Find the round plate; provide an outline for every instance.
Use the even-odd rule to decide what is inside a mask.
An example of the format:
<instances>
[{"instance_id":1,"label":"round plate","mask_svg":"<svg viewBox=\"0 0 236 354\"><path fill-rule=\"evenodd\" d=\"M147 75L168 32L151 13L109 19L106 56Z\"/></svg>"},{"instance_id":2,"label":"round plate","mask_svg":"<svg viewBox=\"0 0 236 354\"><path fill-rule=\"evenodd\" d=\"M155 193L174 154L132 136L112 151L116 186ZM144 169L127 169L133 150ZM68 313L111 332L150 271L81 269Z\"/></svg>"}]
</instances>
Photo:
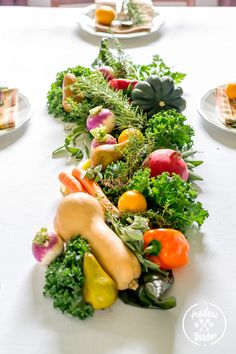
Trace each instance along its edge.
<instances>
[{"instance_id":1,"label":"round plate","mask_svg":"<svg viewBox=\"0 0 236 354\"><path fill-rule=\"evenodd\" d=\"M0 136L11 133L12 132L16 130L20 127L30 119L32 115L32 109L30 104L28 100L25 96L20 93L19 93L18 97L18 101L17 110L15 116L15 127L7 129L1 129L0 132Z\"/></svg>"},{"instance_id":2,"label":"round plate","mask_svg":"<svg viewBox=\"0 0 236 354\"><path fill-rule=\"evenodd\" d=\"M236 134L236 128L228 127L226 126L221 122L216 101L216 88L209 91L201 98L200 102L200 106L198 109L199 114L208 122L221 129L221 130Z\"/></svg>"},{"instance_id":3,"label":"round plate","mask_svg":"<svg viewBox=\"0 0 236 354\"><path fill-rule=\"evenodd\" d=\"M95 26L94 12L95 12L96 5L90 5L84 9L80 17L80 21L78 23L79 26L85 31L93 35L101 37L114 37L122 39L131 38L135 38L140 37L147 36L159 30L164 23L164 20L161 15L157 12L155 8L154 7L154 12L153 25L150 31L137 32L128 34L114 34L103 32L96 31Z\"/></svg>"}]
</instances>

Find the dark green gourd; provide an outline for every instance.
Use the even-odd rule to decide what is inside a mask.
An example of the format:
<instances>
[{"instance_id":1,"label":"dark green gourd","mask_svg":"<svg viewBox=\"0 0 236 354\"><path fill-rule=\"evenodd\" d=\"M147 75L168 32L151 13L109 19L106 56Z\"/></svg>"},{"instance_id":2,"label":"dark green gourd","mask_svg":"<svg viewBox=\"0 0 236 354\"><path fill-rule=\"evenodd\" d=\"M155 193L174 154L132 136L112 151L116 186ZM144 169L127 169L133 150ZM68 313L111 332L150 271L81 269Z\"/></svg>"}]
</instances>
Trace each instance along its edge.
<instances>
[{"instance_id":1,"label":"dark green gourd","mask_svg":"<svg viewBox=\"0 0 236 354\"><path fill-rule=\"evenodd\" d=\"M183 93L182 87L175 86L175 82L171 77L165 76L160 78L154 74L146 79L146 81L142 81L138 82L133 90L131 96L133 106L139 106L143 111L148 113L149 116L151 116L163 109L169 109L174 108L181 113L186 107L186 100L182 97Z\"/></svg>"}]
</instances>

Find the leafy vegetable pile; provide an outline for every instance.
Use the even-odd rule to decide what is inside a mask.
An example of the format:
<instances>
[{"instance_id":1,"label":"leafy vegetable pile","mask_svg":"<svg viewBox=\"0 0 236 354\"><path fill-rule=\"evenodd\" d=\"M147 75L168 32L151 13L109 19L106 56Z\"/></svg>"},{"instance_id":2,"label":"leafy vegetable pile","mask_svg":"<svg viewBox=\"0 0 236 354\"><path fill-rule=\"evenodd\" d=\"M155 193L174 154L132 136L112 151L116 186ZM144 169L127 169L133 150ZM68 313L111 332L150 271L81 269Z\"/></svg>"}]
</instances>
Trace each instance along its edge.
<instances>
[{"instance_id":1,"label":"leafy vegetable pile","mask_svg":"<svg viewBox=\"0 0 236 354\"><path fill-rule=\"evenodd\" d=\"M85 303L82 292L84 281L84 276L82 270L83 255L90 250L89 246L85 240L79 237L76 237L67 244L67 248L64 254L52 261L48 267L46 273L46 281L44 289L44 295L53 299L54 307L59 309L64 313L83 319L93 315L94 310L90 304Z\"/></svg>"},{"instance_id":2,"label":"leafy vegetable pile","mask_svg":"<svg viewBox=\"0 0 236 354\"><path fill-rule=\"evenodd\" d=\"M99 53L91 69L79 66L68 69L58 74L48 93L48 111L56 117L69 124L73 123L63 145L55 150L53 154L66 150L74 159L81 160L84 154L91 159L85 169L73 169L71 177L63 173L58 177L70 192L86 192L96 198L105 210L106 223L132 252L138 260L141 267L141 274L138 287L134 290L127 289L118 292L119 297L126 303L137 306L149 308L169 309L177 305L174 296L166 297L166 291L172 286L174 279L172 271L175 267L161 267L167 262L160 262L159 256L163 246L159 234L145 246L145 236L148 231L154 229L174 230L176 240L184 239L183 250L188 251L189 246L183 234L195 223L200 227L209 214L197 199L199 193L191 182L202 179L193 170L204 161L195 160L193 145L194 130L187 122L187 118L181 113L186 105L182 89L177 85L184 79L185 74L172 71L158 55L153 56L152 62L148 65L135 64L125 53L117 39L112 39L114 49L110 49L108 39L102 39ZM64 312L83 319L92 315L95 307L85 302L83 294L84 278L82 263L84 254L90 250L87 242L80 238L76 238L67 243L66 251L49 265L46 274L45 295L53 299L55 307ZM63 87L65 76L71 82L69 87ZM188 255L182 259L182 265L186 264ZM88 256L89 262L96 263L92 258ZM113 298L116 297L113 286Z\"/></svg>"}]
</instances>

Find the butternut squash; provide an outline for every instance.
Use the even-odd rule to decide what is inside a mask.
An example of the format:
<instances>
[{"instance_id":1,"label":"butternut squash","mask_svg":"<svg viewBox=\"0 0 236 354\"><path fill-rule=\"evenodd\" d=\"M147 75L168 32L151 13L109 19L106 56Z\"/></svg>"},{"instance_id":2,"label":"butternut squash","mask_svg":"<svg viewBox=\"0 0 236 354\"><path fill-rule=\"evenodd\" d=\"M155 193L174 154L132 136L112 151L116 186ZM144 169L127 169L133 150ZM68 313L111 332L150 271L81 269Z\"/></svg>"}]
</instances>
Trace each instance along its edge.
<instances>
[{"instance_id":1,"label":"butternut squash","mask_svg":"<svg viewBox=\"0 0 236 354\"><path fill-rule=\"evenodd\" d=\"M104 214L101 206L97 199L85 193L81 192L71 194L63 198L58 207L55 218L54 223L55 230L64 240L66 242L76 235L80 235L86 239L89 243L93 254L104 269L116 283L119 290L123 290L128 288L135 289L139 286L137 280L141 273L141 266L135 255L128 249L122 241L107 225L104 220Z\"/></svg>"},{"instance_id":2,"label":"butternut squash","mask_svg":"<svg viewBox=\"0 0 236 354\"><path fill-rule=\"evenodd\" d=\"M70 97L77 103L81 102L84 100L84 96L81 91L76 93L71 89L71 85L73 85L76 81L76 77L75 75L71 73L68 73L64 76L62 88L63 92L62 104L64 109L66 112L70 112L70 106L67 101L67 98Z\"/></svg>"}]
</instances>

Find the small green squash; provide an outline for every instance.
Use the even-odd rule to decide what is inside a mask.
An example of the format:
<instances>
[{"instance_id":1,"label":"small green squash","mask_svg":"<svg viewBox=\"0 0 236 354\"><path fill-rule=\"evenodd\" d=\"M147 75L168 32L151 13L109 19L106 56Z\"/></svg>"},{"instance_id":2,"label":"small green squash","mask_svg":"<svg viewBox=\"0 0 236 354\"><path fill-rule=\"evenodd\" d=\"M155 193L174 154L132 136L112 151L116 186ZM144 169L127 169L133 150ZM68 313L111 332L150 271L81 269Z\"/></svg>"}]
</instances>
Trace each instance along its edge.
<instances>
[{"instance_id":1,"label":"small green squash","mask_svg":"<svg viewBox=\"0 0 236 354\"><path fill-rule=\"evenodd\" d=\"M149 116L151 116L163 109L169 109L174 108L181 113L186 107L186 100L182 97L183 93L182 87L177 86L176 88L174 80L170 77L166 76L160 78L156 75L152 75L145 80L147 81L142 81L138 82L133 90L131 96L133 106L139 106L143 111L148 113Z\"/></svg>"}]
</instances>

